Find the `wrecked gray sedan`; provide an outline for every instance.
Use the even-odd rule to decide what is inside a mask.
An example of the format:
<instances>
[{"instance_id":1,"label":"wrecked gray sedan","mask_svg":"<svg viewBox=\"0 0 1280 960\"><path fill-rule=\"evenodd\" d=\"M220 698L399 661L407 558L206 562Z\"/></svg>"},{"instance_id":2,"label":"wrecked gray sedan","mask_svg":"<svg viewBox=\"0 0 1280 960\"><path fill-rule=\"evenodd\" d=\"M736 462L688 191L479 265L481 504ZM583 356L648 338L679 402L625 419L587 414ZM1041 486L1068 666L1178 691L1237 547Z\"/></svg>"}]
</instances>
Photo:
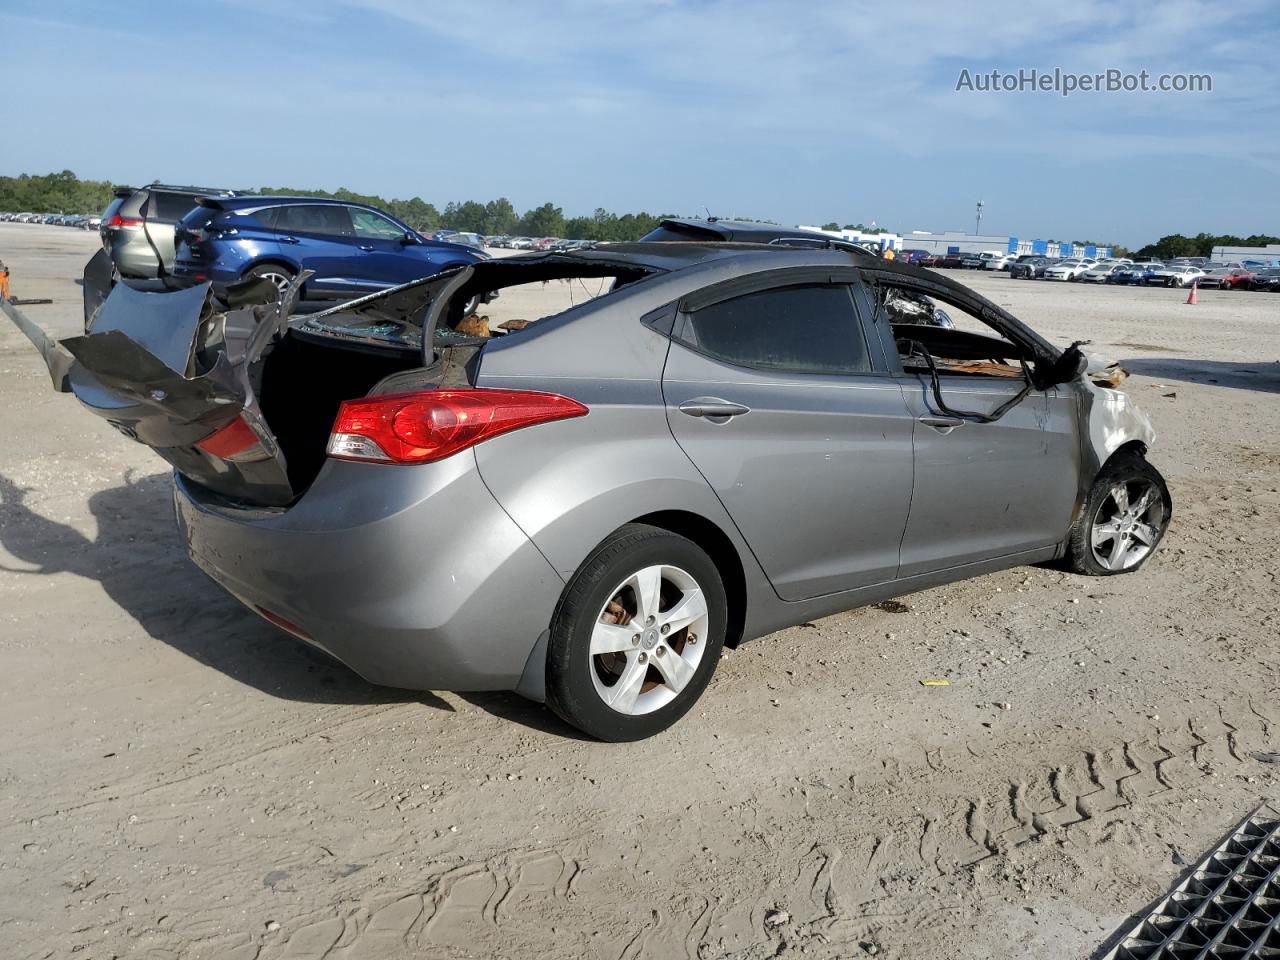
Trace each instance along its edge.
<instances>
[{"instance_id":1,"label":"wrecked gray sedan","mask_svg":"<svg viewBox=\"0 0 1280 960\"><path fill-rule=\"evenodd\" d=\"M657 733L686 713L708 685L723 647L854 606L1019 564L1056 561L1081 574L1108 575L1137 570L1162 540L1172 508L1163 478L1145 459L1153 431L1123 392L1092 382L1078 347L1061 351L984 297L931 272L839 251L734 244L640 243L476 263L307 316L291 315L300 279L283 294L251 284L218 301L207 286L154 294L119 285L102 302L87 281L87 334L56 344L8 308L43 352L56 385L174 465L177 518L192 559L250 609L379 683L420 689L518 690L597 738L626 741ZM514 284L598 280L603 294L555 315L492 331L463 307Z\"/></svg>"}]
</instances>

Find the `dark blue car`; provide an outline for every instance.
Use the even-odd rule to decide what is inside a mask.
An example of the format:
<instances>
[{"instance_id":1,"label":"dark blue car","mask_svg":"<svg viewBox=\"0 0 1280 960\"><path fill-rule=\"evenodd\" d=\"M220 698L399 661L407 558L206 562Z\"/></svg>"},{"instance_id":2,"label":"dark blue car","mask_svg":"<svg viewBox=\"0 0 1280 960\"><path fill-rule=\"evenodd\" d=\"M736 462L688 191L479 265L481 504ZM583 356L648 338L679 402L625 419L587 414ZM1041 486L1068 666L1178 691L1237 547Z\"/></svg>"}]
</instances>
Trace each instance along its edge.
<instances>
[{"instance_id":1,"label":"dark blue car","mask_svg":"<svg viewBox=\"0 0 1280 960\"><path fill-rule=\"evenodd\" d=\"M435 274L442 269L489 258L482 251L462 245L425 239L412 228L376 208L342 201L300 197L237 196L199 199L199 205L176 226L177 251L174 276L197 282L209 281L218 289L240 280L256 277L267 278L282 288L303 269L315 271L302 292L310 300L355 297Z\"/></svg>"},{"instance_id":2,"label":"dark blue car","mask_svg":"<svg viewBox=\"0 0 1280 960\"><path fill-rule=\"evenodd\" d=\"M1105 281L1109 284L1130 285L1145 285L1155 270L1161 268L1163 264L1137 263L1116 271L1108 276Z\"/></svg>"}]
</instances>

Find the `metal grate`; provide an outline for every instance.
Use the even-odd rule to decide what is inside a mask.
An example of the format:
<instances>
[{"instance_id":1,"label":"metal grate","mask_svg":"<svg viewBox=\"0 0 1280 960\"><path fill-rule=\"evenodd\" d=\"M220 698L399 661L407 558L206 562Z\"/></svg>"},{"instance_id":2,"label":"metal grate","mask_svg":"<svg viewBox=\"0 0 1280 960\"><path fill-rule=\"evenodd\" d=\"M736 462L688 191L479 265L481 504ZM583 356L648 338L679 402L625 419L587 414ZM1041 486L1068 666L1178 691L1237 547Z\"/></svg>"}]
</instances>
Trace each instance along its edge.
<instances>
[{"instance_id":1,"label":"metal grate","mask_svg":"<svg viewBox=\"0 0 1280 960\"><path fill-rule=\"evenodd\" d=\"M1268 807L1257 808L1230 836L1199 863L1189 877L1172 890L1103 960L1280 960L1280 813Z\"/></svg>"}]
</instances>

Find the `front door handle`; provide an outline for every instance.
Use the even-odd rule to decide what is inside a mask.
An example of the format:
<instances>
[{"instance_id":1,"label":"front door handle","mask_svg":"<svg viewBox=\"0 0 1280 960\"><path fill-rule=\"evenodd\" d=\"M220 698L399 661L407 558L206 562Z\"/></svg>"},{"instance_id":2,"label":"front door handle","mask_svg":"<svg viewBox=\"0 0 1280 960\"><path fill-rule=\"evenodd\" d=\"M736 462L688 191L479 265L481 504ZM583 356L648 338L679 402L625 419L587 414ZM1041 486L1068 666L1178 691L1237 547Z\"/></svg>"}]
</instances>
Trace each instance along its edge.
<instances>
[{"instance_id":1,"label":"front door handle","mask_svg":"<svg viewBox=\"0 0 1280 960\"><path fill-rule=\"evenodd\" d=\"M750 412L750 408L744 405L713 397L698 397L680 404L678 408L681 412L694 417L714 419L725 419L745 414Z\"/></svg>"},{"instance_id":2,"label":"front door handle","mask_svg":"<svg viewBox=\"0 0 1280 960\"><path fill-rule=\"evenodd\" d=\"M370 252L374 250L374 247L371 245L359 245L359 248L361 251Z\"/></svg>"},{"instance_id":3,"label":"front door handle","mask_svg":"<svg viewBox=\"0 0 1280 960\"><path fill-rule=\"evenodd\" d=\"M285 235L283 235L278 237L278 242L290 244L295 244L300 243L296 237Z\"/></svg>"},{"instance_id":4,"label":"front door handle","mask_svg":"<svg viewBox=\"0 0 1280 960\"><path fill-rule=\"evenodd\" d=\"M952 429L962 426L966 421L957 417L926 415L918 418L918 422L928 426L942 433L949 433Z\"/></svg>"}]
</instances>

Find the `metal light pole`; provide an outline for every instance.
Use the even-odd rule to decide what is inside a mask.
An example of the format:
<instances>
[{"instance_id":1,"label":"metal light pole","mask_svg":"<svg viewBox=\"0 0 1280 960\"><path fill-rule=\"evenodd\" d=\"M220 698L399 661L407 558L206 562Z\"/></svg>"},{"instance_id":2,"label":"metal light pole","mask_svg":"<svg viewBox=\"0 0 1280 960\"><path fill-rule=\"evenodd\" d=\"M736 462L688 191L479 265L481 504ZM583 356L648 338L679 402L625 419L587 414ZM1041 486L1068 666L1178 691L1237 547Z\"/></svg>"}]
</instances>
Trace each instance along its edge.
<instances>
[{"instance_id":1,"label":"metal light pole","mask_svg":"<svg viewBox=\"0 0 1280 960\"><path fill-rule=\"evenodd\" d=\"M975 234L980 236L980 226L982 217L983 201L979 200L976 205L976 215Z\"/></svg>"}]
</instances>

